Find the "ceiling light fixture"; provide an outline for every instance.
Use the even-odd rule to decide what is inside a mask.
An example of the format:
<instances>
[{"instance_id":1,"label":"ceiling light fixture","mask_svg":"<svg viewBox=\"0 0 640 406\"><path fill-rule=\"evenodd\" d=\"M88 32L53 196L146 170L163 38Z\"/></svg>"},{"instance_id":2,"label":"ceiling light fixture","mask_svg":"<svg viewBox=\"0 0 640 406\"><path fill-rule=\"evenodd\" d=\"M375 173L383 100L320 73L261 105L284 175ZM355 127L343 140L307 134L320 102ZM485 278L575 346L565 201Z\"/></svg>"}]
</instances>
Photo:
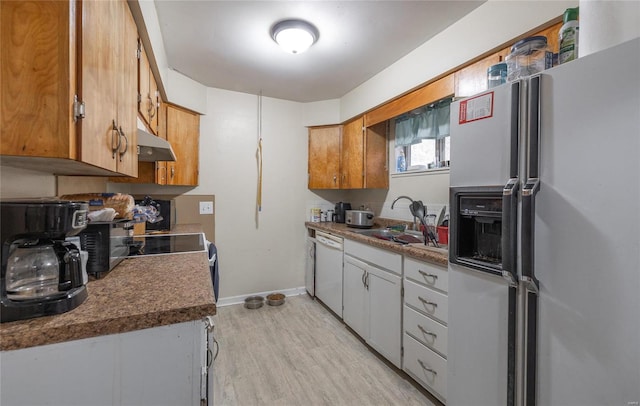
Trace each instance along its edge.
<instances>
[{"instance_id":1,"label":"ceiling light fixture","mask_svg":"<svg viewBox=\"0 0 640 406\"><path fill-rule=\"evenodd\" d=\"M271 35L274 41L280 45L286 52L296 54L305 52L308 48L316 42L319 36L318 29L311 24L302 20L293 19L289 20L284 20L277 23L271 28Z\"/></svg>"}]
</instances>

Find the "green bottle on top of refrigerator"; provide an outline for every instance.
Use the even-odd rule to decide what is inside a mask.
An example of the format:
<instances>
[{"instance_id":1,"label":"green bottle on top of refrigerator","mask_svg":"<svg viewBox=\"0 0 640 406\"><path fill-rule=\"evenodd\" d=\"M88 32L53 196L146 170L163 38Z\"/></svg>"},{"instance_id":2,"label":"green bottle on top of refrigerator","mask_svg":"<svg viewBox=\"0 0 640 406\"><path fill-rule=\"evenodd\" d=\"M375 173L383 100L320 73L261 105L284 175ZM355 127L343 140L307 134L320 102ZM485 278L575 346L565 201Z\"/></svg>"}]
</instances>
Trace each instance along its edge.
<instances>
[{"instance_id":1,"label":"green bottle on top of refrigerator","mask_svg":"<svg viewBox=\"0 0 640 406\"><path fill-rule=\"evenodd\" d=\"M563 24L559 31L559 50L558 63L561 64L578 58L578 49L579 25L578 21L579 9L577 6L576 8L567 8L563 16Z\"/></svg>"}]
</instances>

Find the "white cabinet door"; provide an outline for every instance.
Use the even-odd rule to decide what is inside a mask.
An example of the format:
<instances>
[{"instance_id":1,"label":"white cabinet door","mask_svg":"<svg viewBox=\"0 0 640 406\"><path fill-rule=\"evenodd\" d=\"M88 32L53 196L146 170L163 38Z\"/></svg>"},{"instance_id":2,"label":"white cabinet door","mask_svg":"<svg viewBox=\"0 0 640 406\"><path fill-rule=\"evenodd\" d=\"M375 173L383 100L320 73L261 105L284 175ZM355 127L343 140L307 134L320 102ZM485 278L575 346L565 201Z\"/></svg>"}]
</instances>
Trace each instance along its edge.
<instances>
[{"instance_id":1,"label":"white cabinet door","mask_svg":"<svg viewBox=\"0 0 640 406\"><path fill-rule=\"evenodd\" d=\"M366 339L369 335L368 324L369 313L367 303L369 295L365 287L365 278L367 274L366 269L367 265L360 261L345 255L343 276L344 278L343 290L344 294L343 303L343 319L347 325L353 329L357 334Z\"/></svg>"},{"instance_id":2,"label":"white cabinet door","mask_svg":"<svg viewBox=\"0 0 640 406\"><path fill-rule=\"evenodd\" d=\"M369 294L369 334L368 343L390 361L400 369L401 362L401 277L374 267L369 267L367 283Z\"/></svg>"},{"instance_id":3,"label":"white cabinet door","mask_svg":"<svg viewBox=\"0 0 640 406\"><path fill-rule=\"evenodd\" d=\"M205 362L201 354L207 350L203 333L204 323L199 320L123 333L89 338L16 350L0 352L0 404L5 405L135 405L139 406L174 405L201 405L201 383Z\"/></svg>"},{"instance_id":4,"label":"white cabinet door","mask_svg":"<svg viewBox=\"0 0 640 406\"><path fill-rule=\"evenodd\" d=\"M344 302L343 317L344 321L373 348L399 368L401 364L401 277L395 274L371 265L345 254L344 269Z\"/></svg>"}]
</instances>

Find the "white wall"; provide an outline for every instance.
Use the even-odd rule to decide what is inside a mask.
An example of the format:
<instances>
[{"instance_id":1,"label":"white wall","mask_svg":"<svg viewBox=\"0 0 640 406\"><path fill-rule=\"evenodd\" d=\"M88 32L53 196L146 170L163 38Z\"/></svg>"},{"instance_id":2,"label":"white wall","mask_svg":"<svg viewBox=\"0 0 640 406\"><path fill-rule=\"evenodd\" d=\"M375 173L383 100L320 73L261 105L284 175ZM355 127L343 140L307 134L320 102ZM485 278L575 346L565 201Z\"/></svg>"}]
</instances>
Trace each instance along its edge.
<instances>
[{"instance_id":1,"label":"white wall","mask_svg":"<svg viewBox=\"0 0 640 406\"><path fill-rule=\"evenodd\" d=\"M258 96L211 88L208 91L208 112L201 120L200 155L200 185L191 193L210 193L216 195L216 244L219 253L220 281L220 297L225 298L258 292L296 288L304 285L304 249L307 158L307 132L303 122L303 104L264 97L262 103L263 170L262 211L256 212L258 181L257 161L258 135Z\"/></svg>"},{"instance_id":2,"label":"white wall","mask_svg":"<svg viewBox=\"0 0 640 406\"><path fill-rule=\"evenodd\" d=\"M579 38L579 56L581 57L616 45L640 36L640 2L636 0L628 1L594 0L581 0L579 12L580 33Z\"/></svg>"},{"instance_id":3,"label":"white wall","mask_svg":"<svg viewBox=\"0 0 640 406\"><path fill-rule=\"evenodd\" d=\"M56 196L56 177L52 174L5 166L0 166L0 198L6 199L7 198L45 197L49 197Z\"/></svg>"}]
</instances>

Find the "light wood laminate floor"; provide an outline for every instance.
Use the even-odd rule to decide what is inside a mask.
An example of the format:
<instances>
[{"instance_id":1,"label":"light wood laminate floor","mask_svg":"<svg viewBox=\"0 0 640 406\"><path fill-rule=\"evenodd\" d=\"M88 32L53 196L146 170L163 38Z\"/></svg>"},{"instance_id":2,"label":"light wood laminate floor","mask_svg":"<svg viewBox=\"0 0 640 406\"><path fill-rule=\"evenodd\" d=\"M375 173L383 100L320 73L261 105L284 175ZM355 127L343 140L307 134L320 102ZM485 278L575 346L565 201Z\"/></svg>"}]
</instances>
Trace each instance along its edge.
<instances>
[{"instance_id":1,"label":"light wood laminate floor","mask_svg":"<svg viewBox=\"0 0 640 406\"><path fill-rule=\"evenodd\" d=\"M285 305L273 307L266 305L261 308L248 310L242 304L217 308L215 334L220 346L220 351L214 367L214 404L243 406L272 404L285 405L441 405L438 401L429 396L382 360L322 305L306 295L287 297Z\"/></svg>"}]
</instances>

